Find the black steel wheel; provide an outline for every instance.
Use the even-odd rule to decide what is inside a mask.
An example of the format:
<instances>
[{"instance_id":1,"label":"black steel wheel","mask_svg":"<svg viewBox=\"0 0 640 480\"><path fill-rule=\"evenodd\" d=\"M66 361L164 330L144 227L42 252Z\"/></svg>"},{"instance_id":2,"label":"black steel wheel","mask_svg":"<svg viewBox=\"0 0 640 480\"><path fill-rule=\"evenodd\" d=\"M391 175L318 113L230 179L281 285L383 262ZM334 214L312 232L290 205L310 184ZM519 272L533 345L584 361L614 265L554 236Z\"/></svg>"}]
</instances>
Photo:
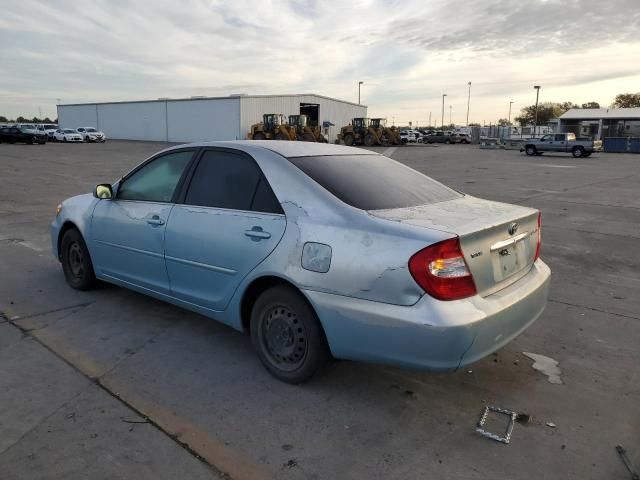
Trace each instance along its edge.
<instances>
[{"instance_id":1,"label":"black steel wheel","mask_svg":"<svg viewBox=\"0 0 640 480\"><path fill-rule=\"evenodd\" d=\"M329 355L324 333L315 312L302 296L292 288L287 286L277 286L266 290L257 300L251 313L251 334L252 342L262 363L273 376L287 383L297 384L309 380L326 362Z\"/></svg>"},{"instance_id":2,"label":"black steel wheel","mask_svg":"<svg viewBox=\"0 0 640 480\"><path fill-rule=\"evenodd\" d=\"M60 254L64 274L67 282L72 288L80 290L89 290L95 286L96 280L89 252L83 239L81 234L74 228L66 231L62 237Z\"/></svg>"}]
</instances>

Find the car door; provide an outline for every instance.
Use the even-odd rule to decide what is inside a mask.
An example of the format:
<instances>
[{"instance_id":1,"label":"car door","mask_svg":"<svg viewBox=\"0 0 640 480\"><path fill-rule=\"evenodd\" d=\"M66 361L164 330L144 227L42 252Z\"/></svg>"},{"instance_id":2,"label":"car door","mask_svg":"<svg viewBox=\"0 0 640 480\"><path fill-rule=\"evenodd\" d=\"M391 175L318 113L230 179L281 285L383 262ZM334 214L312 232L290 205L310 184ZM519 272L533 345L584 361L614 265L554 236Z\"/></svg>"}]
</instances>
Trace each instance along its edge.
<instances>
[{"instance_id":1,"label":"car door","mask_svg":"<svg viewBox=\"0 0 640 480\"><path fill-rule=\"evenodd\" d=\"M173 296L184 301L215 311L224 310L243 278L272 252L284 233L286 221L283 211L267 180L254 159L245 153L228 149L205 149L202 154L185 189L184 200L173 208L167 225L165 244L165 258Z\"/></svg>"},{"instance_id":2,"label":"car door","mask_svg":"<svg viewBox=\"0 0 640 480\"><path fill-rule=\"evenodd\" d=\"M554 149L555 151L559 151L566 152L567 150L567 146L566 135L562 134L554 134Z\"/></svg>"},{"instance_id":3,"label":"car door","mask_svg":"<svg viewBox=\"0 0 640 480\"><path fill-rule=\"evenodd\" d=\"M184 149L163 154L145 163L124 178L117 187L114 198L99 200L93 212L91 229L92 247L91 253L97 275L163 294L170 294L169 282L164 261L164 245L166 224L173 206L174 196L197 149Z\"/></svg>"},{"instance_id":4,"label":"car door","mask_svg":"<svg viewBox=\"0 0 640 480\"><path fill-rule=\"evenodd\" d=\"M538 151L551 151L553 147L553 136L551 135L545 135L540 138L540 139L537 146L536 147Z\"/></svg>"}]
</instances>

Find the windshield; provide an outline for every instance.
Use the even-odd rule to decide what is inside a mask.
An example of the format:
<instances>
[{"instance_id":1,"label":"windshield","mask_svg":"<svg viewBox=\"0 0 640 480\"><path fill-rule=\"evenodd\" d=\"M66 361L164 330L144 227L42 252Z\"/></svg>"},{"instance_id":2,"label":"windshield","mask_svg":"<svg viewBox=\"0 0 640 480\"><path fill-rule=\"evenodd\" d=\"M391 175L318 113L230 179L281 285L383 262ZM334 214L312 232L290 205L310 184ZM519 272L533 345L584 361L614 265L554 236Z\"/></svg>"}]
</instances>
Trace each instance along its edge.
<instances>
[{"instance_id":1,"label":"windshield","mask_svg":"<svg viewBox=\"0 0 640 480\"><path fill-rule=\"evenodd\" d=\"M97 130L95 128L89 127L84 129L86 130L84 131L89 132L97 132Z\"/></svg>"},{"instance_id":2,"label":"windshield","mask_svg":"<svg viewBox=\"0 0 640 480\"><path fill-rule=\"evenodd\" d=\"M363 210L377 210L409 207L436 203L461 197L461 194L419 172L381 155L345 155L343 156L294 157L290 161L312 179L345 203Z\"/></svg>"},{"instance_id":3,"label":"windshield","mask_svg":"<svg viewBox=\"0 0 640 480\"><path fill-rule=\"evenodd\" d=\"M76 130L70 129L64 129L63 132L66 133L77 133Z\"/></svg>"}]
</instances>

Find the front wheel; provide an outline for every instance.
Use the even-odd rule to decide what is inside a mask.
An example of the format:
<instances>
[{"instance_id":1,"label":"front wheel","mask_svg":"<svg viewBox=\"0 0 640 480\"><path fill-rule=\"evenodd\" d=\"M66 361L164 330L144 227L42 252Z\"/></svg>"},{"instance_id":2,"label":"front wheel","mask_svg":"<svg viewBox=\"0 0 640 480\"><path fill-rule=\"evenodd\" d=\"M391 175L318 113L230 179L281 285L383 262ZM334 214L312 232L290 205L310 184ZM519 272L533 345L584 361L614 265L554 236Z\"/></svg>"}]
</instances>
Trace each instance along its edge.
<instances>
[{"instance_id":1,"label":"front wheel","mask_svg":"<svg viewBox=\"0 0 640 480\"><path fill-rule=\"evenodd\" d=\"M584 148L582 147L574 147L572 151L572 153L573 157L578 158L584 156Z\"/></svg>"},{"instance_id":2,"label":"front wheel","mask_svg":"<svg viewBox=\"0 0 640 480\"><path fill-rule=\"evenodd\" d=\"M63 138L63 142L67 142L67 140L66 136L64 137Z\"/></svg>"},{"instance_id":3,"label":"front wheel","mask_svg":"<svg viewBox=\"0 0 640 480\"><path fill-rule=\"evenodd\" d=\"M70 229L65 232L61 242L61 259L63 270L67 283L73 288L79 290L91 290L95 285L96 279L90 255L82 236L78 230L74 229Z\"/></svg>"},{"instance_id":4,"label":"front wheel","mask_svg":"<svg viewBox=\"0 0 640 480\"><path fill-rule=\"evenodd\" d=\"M298 384L308 380L323 367L329 357L329 353L323 330L314 311L301 294L290 287L282 285L270 288L260 295L252 309L250 329L252 342L260 360L269 372L276 378L287 383Z\"/></svg>"},{"instance_id":5,"label":"front wheel","mask_svg":"<svg viewBox=\"0 0 640 480\"><path fill-rule=\"evenodd\" d=\"M525 151L526 155L531 156L532 156L536 155L537 151L536 147L532 145L528 145L527 147L526 145Z\"/></svg>"}]
</instances>

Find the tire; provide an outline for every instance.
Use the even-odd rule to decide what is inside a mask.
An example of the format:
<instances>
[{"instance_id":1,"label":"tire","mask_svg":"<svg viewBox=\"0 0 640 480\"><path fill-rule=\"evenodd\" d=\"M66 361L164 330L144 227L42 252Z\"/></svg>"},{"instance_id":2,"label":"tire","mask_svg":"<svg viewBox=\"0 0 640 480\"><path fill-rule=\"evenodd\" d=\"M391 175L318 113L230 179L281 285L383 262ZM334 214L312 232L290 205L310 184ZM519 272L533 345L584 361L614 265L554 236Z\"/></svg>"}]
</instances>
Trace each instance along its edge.
<instances>
[{"instance_id":1,"label":"tire","mask_svg":"<svg viewBox=\"0 0 640 480\"><path fill-rule=\"evenodd\" d=\"M262 132L256 132L253 136L253 140L264 140L266 139L266 135Z\"/></svg>"},{"instance_id":2,"label":"tire","mask_svg":"<svg viewBox=\"0 0 640 480\"><path fill-rule=\"evenodd\" d=\"M528 145L525 147L525 151L526 155L531 156L536 155L537 151L536 147L532 145Z\"/></svg>"},{"instance_id":3,"label":"tire","mask_svg":"<svg viewBox=\"0 0 640 480\"><path fill-rule=\"evenodd\" d=\"M368 133L368 134L365 135L364 140L364 144L369 147L373 146L376 144L376 140L373 134Z\"/></svg>"},{"instance_id":4,"label":"tire","mask_svg":"<svg viewBox=\"0 0 640 480\"><path fill-rule=\"evenodd\" d=\"M271 375L284 382L294 384L306 382L324 366L330 356L324 333L320 323L314 311L301 294L289 286L275 286L262 293L258 298L251 312L251 340L260 360Z\"/></svg>"},{"instance_id":5,"label":"tire","mask_svg":"<svg viewBox=\"0 0 640 480\"><path fill-rule=\"evenodd\" d=\"M96 283L96 279L90 255L82 236L78 230L73 228L66 231L62 237L61 246L61 260L64 274L67 282L72 288L85 291L93 288Z\"/></svg>"},{"instance_id":6,"label":"tire","mask_svg":"<svg viewBox=\"0 0 640 480\"><path fill-rule=\"evenodd\" d=\"M311 133L307 133L309 132L302 134L301 140L307 142L316 142L315 136Z\"/></svg>"},{"instance_id":7,"label":"tire","mask_svg":"<svg viewBox=\"0 0 640 480\"><path fill-rule=\"evenodd\" d=\"M67 142L66 136L63 137L63 142Z\"/></svg>"},{"instance_id":8,"label":"tire","mask_svg":"<svg viewBox=\"0 0 640 480\"><path fill-rule=\"evenodd\" d=\"M36 137L32 137L30 138L25 142L30 145L36 143L37 143L37 139Z\"/></svg>"},{"instance_id":9,"label":"tire","mask_svg":"<svg viewBox=\"0 0 640 480\"><path fill-rule=\"evenodd\" d=\"M281 133L277 133L274 138L275 140L279 140L284 141L289 140L289 139L285 137L285 135Z\"/></svg>"},{"instance_id":10,"label":"tire","mask_svg":"<svg viewBox=\"0 0 640 480\"><path fill-rule=\"evenodd\" d=\"M447 144L451 144L451 140L450 139L446 139L444 143Z\"/></svg>"},{"instance_id":11,"label":"tire","mask_svg":"<svg viewBox=\"0 0 640 480\"><path fill-rule=\"evenodd\" d=\"M346 146L350 146L354 145L354 140L355 142L354 136L350 134L346 134L343 139L344 143Z\"/></svg>"},{"instance_id":12,"label":"tire","mask_svg":"<svg viewBox=\"0 0 640 480\"><path fill-rule=\"evenodd\" d=\"M584 149L585 148L577 146L579 147L575 147L572 149L572 153L573 157L578 158L579 158L584 156Z\"/></svg>"}]
</instances>

